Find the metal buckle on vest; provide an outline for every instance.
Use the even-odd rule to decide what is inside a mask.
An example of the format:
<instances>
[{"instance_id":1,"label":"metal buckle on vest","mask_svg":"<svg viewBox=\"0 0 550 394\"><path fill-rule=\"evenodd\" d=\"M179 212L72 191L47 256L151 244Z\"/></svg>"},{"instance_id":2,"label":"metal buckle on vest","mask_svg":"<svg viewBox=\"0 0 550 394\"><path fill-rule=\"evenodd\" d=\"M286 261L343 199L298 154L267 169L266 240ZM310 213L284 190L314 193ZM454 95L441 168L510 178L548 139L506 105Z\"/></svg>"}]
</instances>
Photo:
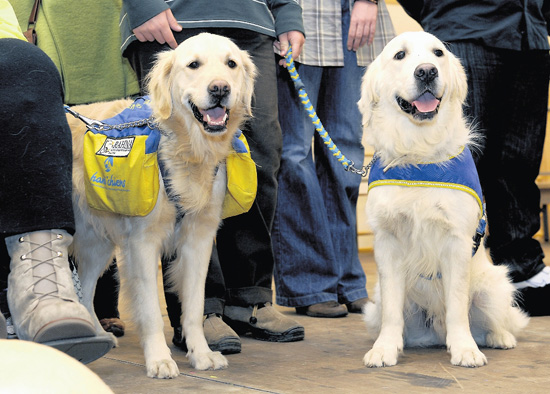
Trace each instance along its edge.
<instances>
[{"instance_id":1,"label":"metal buckle on vest","mask_svg":"<svg viewBox=\"0 0 550 394\"><path fill-rule=\"evenodd\" d=\"M483 206L483 213L476 230L476 233L473 238L474 243L472 251L472 255L473 257L476 253L485 234L486 228L486 216L485 203Z\"/></svg>"}]
</instances>

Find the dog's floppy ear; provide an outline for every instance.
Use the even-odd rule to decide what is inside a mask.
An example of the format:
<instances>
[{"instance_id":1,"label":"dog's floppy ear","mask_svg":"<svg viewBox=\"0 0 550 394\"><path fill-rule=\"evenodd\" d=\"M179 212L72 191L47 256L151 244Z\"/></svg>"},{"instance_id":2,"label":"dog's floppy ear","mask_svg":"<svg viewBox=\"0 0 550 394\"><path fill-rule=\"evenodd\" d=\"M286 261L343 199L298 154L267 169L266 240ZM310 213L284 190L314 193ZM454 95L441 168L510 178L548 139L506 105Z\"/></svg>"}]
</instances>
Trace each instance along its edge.
<instances>
[{"instance_id":1,"label":"dog's floppy ear","mask_svg":"<svg viewBox=\"0 0 550 394\"><path fill-rule=\"evenodd\" d=\"M242 58L244 75L243 76L245 86L244 87L243 97L242 100L245 106L246 112L248 116L252 116L252 99L254 91L255 79L257 75L257 70L255 65L252 61L249 55L246 51L242 51Z\"/></svg>"},{"instance_id":2,"label":"dog's floppy ear","mask_svg":"<svg viewBox=\"0 0 550 394\"><path fill-rule=\"evenodd\" d=\"M172 112L171 81L171 73L174 62L175 54L174 50L162 51L157 55L157 59L153 67L146 78L147 90L151 98L152 104L155 110L155 114L159 120L168 119Z\"/></svg>"},{"instance_id":3,"label":"dog's floppy ear","mask_svg":"<svg viewBox=\"0 0 550 394\"><path fill-rule=\"evenodd\" d=\"M451 78L451 85L452 85L450 90L454 95L457 100L462 103L466 100L468 87L467 81L467 77L464 69L459 59L451 53L449 53L450 62Z\"/></svg>"},{"instance_id":4,"label":"dog's floppy ear","mask_svg":"<svg viewBox=\"0 0 550 394\"><path fill-rule=\"evenodd\" d=\"M377 89L377 82L375 78L378 73L379 75L380 60L377 58L369 65L362 79L361 90L361 97L357 104L362 115L362 122L363 126L368 125L371 119L373 110L380 98Z\"/></svg>"}]
</instances>

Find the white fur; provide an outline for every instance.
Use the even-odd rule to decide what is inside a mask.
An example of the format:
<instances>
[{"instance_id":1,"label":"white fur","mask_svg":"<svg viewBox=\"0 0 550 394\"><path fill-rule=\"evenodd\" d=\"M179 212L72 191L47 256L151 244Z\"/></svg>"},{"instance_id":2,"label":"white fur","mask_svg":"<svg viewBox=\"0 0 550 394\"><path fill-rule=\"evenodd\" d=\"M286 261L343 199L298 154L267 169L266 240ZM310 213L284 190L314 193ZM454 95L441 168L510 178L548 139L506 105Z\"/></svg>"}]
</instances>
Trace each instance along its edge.
<instances>
[{"instance_id":1,"label":"white fur","mask_svg":"<svg viewBox=\"0 0 550 394\"><path fill-rule=\"evenodd\" d=\"M158 298L157 277L159 261L162 253L170 256L177 251L177 257L170 269L170 282L183 304L182 326L188 349L188 358L195 369L219 369L227 366L227 359L219 353L210 350L205 339L203 329L204 286L214 238L220 222L222 206L226 188L225 168L222 163L216 174L215 167L224 161L230 150L233 135L251 113L251 103L255 73L255 68L248 55L228 39L210 34L201 34L185 41L175 50L161 53L148 79L148 87L154 116L163 132L159 147L159 156L166 162L172 188L172 195L185 210L185 218L176 226L176 207L167 195L163 181L156 205L152 212L143 217L129 217L88 208L84 188L83 146L84 126L79 120L68 117L73 133L74 166L73 175L73 195L76 223L73 251L77 260L84 293L84 303L93 315L93 298L98 278L116 255L124 281L131 311L139 332L144 351L148 377L171 378L179 374L178 367L172 359L163 332L163 321ZM227 128L210 133L194 116L189 102L193 102L197 107L207 109L212 105L212 95L209 88L212 83L225 84L231 91L222 104L230 111ZM106 119L120 112L130 104L128 99L74 108L77 112L94 119ZM97 331L104 330L96 320Z\"/></svg>"},{"instance_id":2,"label":"white fur","mask_svg":"<svg viewBox=\"0 0 550 394\"><path fill-rule=\"evenodd\" d=\"M482 244L472 259L473 236L479 220L479 207L474 198L463 191L437 188L390 186L377 186L370 190L366 206L367 216L374 232L374 249L379 278L373 299L363 310L369 333L375 341L371 350L365 354L363 361L367 367L393 366L404 347L446 345L454 365L473 367L484 365L488 361L477 345L506 349L516 347L516 334L528 324L528 317L516 306L514 289L507 276L507 268L491 264ZM473 134L463 118L462 105L467 93L466 76L460 63L435 36L423 32L403 33L391 41L368 69L362 81L362 97L359 103L368 143L373 146L384 166L398 166L410 164L438 162L457 154L462 146L473 146ZM441 99L437 114L431 119L418 119L403 111L397 103L397 95L411 102L421 93L413 75L419 64L429 64L437 67L438 75L433 85L434 95ZM402 59L394 57L401 51Z\"/></svg>"}]
</instances>

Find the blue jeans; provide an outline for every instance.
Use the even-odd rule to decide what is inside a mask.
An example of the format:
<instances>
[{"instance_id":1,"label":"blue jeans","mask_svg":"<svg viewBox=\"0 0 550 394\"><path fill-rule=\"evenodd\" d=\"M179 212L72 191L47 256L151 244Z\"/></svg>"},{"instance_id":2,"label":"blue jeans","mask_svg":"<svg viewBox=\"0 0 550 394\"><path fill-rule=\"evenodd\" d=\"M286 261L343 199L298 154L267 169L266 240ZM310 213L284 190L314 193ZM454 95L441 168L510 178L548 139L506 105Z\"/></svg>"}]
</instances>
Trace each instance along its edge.
<instances>
[{"instance_id":1,"label":"blue jeans","mask_svg":"<svg viewBox=\"0 0 550 394\"><path fill-rule=\"evenodd\" d=\"M279 70L278 88L279 100L279 119L283 133L283 146L281 166L278 177L279 185L278 200L272 237L275 260L274 274L276 290L276 303L291 307L305 306L328 301L351 302L367 296L365 275L358 257L356 225L356 206L361 179L359 175L347 172L324 145L302 105L286 70ZM363 164L364 150L361 140L362 136L361 117L356 104L360 97L360 83L365 68L357 66L355 53L345 49L345 67L317 67L297 64L297 69L319 117L332 139L347 158L354 161L357 168ZM349 11L343 17L344 49L349 23Z\"/></svg>"},{"instance_id":2,"label":"blue jeans","mask_svg":"<svg viewBox=\"0 0 550 394\"><path fill-rule=\"evenodd\" d=\"M509 266L511 279L516 283L529 279L544 268L543 251L539 242L533 237L540 227L540 192L535 182L539 172L545 136L550 69L548 51L514 51L488 48L472 42L455 42L450 45L451 51L461 59L468 77L468 93L467 104L464 108L466 115L483 136L483 149L476 162L487 207L489 230L487 245L494 263Z\"/></svg>"}]
</instances>

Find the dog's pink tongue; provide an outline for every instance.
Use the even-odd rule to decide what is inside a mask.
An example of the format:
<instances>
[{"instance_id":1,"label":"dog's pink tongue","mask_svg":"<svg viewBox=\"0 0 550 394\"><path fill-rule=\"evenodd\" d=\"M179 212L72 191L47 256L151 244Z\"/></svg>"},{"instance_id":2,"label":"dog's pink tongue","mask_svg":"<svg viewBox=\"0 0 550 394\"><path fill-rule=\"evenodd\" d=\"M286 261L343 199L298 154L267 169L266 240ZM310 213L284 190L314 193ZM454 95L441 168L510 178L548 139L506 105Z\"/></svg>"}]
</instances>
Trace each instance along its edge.
<instances>
[{"instance_id":1,"label":"dog's pink tongue","mask_svg":"<svg viewBox=\"0 0 550 394\"><path fill-rule=\"evenodd\" d=\"M426 92L419 97L414 101L412 103L419 111L425 113L435 111L440 101L432 94L430 92Z\"/></svg>"},{"instance_id":2,"label":"dog's pink tongue","mask_svg":"<svg viewBox=\"0 0 550 394\"><path fill-rule=\"evenodd\" d=\"M204 120L210 125L222 125L225 123L226 117L226 113L225 108L221 107L217 107L207 110L200 110L200 111L203 116Z\"/></svg>"}]
</instances>

